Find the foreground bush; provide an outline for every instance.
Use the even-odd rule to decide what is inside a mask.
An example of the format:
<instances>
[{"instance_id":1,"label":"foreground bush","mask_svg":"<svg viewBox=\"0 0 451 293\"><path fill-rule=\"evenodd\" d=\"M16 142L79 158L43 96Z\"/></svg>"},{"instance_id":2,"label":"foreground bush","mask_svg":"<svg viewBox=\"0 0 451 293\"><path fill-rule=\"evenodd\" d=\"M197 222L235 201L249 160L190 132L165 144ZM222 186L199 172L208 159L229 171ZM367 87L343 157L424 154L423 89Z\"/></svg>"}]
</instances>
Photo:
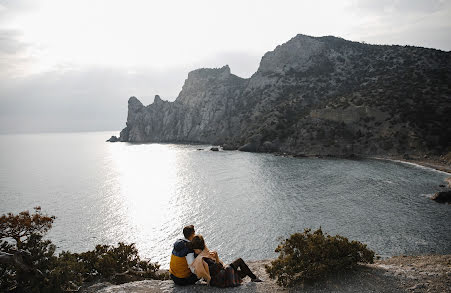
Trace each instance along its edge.
<instances>
[{"instance_id":1,"label":"foreground bush","mask_svg":"<svg viewBox=\"0 0 451 293\"><path fill-rule=\"evenodd\" d=\"M50 240L42 240L45 234L51 227L55 217L42 214L41 209L37 207L33 215L26 211L15 215L11 213L0 216L0 292L62 292L77 291L84 283L104 280L118 284L130 281L149 279L165 279L167 275L157 275L159 264L141 260L134 244L118 243L118 247L107 245L97 245L94 250L81 253L72 253L68 251L64 251L57 256L55 254L55 247Z\"/></svg>"},{"instance_id":2,"label":"foreground bush","mask_svg":"<svg viewBox=\"0 0 451 293\"><path fill-rule=\"evenodd\" d=\"M320 279L328 273L341 271L341 270L353 268L358 263L372 263L374 258L374 252L366 248L366 245L356 241L350 241L346 238L338 235L336 236L324 235L321 228L313 232L309 229L305 229L303 233L298 233L294 234L288 239L282 241L275 251L279 253L278 258L265 267L271 279L277 279L277 284L285 287L289 287L300 283L309 282Z\"/></svg>"}]
</instances>

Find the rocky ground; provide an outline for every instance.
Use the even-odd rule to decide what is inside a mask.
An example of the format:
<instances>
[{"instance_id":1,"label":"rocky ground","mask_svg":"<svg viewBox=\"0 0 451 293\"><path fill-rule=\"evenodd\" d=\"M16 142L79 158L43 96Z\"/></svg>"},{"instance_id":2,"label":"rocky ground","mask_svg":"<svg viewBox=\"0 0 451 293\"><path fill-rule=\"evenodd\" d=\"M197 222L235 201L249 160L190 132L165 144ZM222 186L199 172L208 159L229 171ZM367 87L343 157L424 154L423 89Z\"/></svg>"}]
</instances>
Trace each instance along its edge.
<instances>
[{"instance_id":1,"label":"rocky ground","mask_svg":"<svg viewBox=\"0 0 451 293\"><path fill-rule=\"evenodd\" d=\"M430 256L410 256L406 257L400 256L377 262L376 266L389 272L395 276L401 283L402 288L409 292L451 292L451 255L432 255Z\"/></svg>"},{"instance_id":2,"label":"rocky ground","mask_svg":"<svg viewBox=\"0 0 451 293\"><path fill-rule=\"evenodd\" d=\"M270 279L266 273L264 267L269 261L250 262L251 269L265 281L261 283L252 283L247 278L240 287L224 289L209 287L203 282L192 286L184 287L175 286L172 281L165 281L149 280L118 285L113 285L106 283L97 284L83 291L85 293L133 293L145 292L149 293L172 292L207 292L211 293L218 292L303 292L311 293L316 292L442 292L451 292L451 255L432 255L428 256L400 256L382 260L377 260L373 265L361 265L355 270L332 275L327 278L312 285L299 286L291 289L285 289L278 286L275 281Z\"/></svg>"}]
</instances>

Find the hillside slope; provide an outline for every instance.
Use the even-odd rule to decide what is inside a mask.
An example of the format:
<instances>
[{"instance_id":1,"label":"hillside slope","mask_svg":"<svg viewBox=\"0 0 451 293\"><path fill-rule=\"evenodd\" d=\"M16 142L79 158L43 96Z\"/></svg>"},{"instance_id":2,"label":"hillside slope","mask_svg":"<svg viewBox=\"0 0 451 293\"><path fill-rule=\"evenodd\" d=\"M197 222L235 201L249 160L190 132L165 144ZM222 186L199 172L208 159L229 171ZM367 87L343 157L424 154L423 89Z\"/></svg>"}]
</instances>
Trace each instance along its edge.
<instances>
[{"instance_id":1,"label":"hillside slope","mask_svg":"<svg viewBox=\"0 0 451 293\"><path fill-rule=\"evenodd\" d=\"M162 101L157 95L154 102L146 107L135 97L130 98L126 128L121 131L119 141L138 142L191 142L217 144L224 144L229 148L266 152L276 151L294 153L345 156L352 154L371 155L429 154L437 155L449 152L451 143L451 52L408 46L387 46L363 44L334 37L314 37L298 35L286 43L277 47L263 56L258 69L250 78L244 79L232 74L228 66L216 69L200 69L190 72L177 99L173 102Z\"/></svg>"}]
</instances>

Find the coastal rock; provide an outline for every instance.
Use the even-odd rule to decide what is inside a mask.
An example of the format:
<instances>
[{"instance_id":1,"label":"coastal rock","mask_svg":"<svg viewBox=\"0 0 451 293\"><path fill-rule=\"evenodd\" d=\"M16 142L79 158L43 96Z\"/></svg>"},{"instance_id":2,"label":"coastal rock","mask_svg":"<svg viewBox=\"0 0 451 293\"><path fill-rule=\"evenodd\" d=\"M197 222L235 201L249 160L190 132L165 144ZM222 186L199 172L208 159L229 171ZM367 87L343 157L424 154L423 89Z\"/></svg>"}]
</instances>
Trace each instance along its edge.
<instances>
[{"instance_id":1,"label":"coastal rock","mask_svg":"<svg viewBox=\"0 0 451 293\"><path fill-rule=\"evenodd\" d=\"M258 150L261 152L263 152L270 153L279 151L279 149L278 144L270 141L265 141L259 148Z\"/></svg>"},{"instance_id":2,"label":"coastal rock","mask_svg":"<svg viewBox=\"0 0 451 293\"><path fill-rule=\"evenodd\" d=\"M128 105L129 115L140 111L144 106L143 105L136 97L132 96L132 98L131 96L128 102Z\"/></svg>"},{"instance_id":3,"label":"coastal rock","mask_svg":"<svg viewBox=\"0 0 451 293\"><path fill-rule=\"evenodd\" d=\"M171 292L187 293L192 292L218 293L231 292L258 292L262 293L285 292L302 292L306 293L329 292L357 292L361 293L386 292L396 293L417 291L422 292L448 292L451 255L428 255L424 256L414 256L394 257L383 260L376 260L374 264L368 265L358 265L355 269L335 274L329 274L326 278L311 284L299 285L289 290L278 286L274 280L269 278L264 266L270 264L270 260L248 262L250 269L264 281L260 283L252 283L247 276L242 285L234 288L219 288L208 286L202 281L190 286L177 286L170 280L163 281L155 280L138 281L119 285L97 286L82 289L80 293L99 293L146 292L150 293Z\"/></svg>"},{"instance_id":4,"label":"coastal rock","mask_svg":"<svg viewBox=\"0 0 451 293\"><path fill-rule=\"evenodd\" d=\"M451 203L451 190L447 190L449 191L441 191L434 194L431 199L439 203Z\"/></svg>"},{"instance_id":5,"label":"coastal rock","mask_svg":"<svg viewBox=\"0 0 451 293\"><path fill-rule=\"evenodd\" d=\"M449 177L445 179L445 181L448 185L448 188L451 188L451 177Z\"/></svg>"},{"instance_id":6,"label":"coastal rock","mask_svg":"<svg viewBox=\"0 0 451 293\"><path fill-rule=\"evenodd\" d=\"M257 151L257 147L256 143L252 142L250 143L248 143L238 148L239 151L248 152L255 152Z\"/></svg>"},{"instance_id":7,"label":"coastal rock","mask_svg":"<svg viewBox=\"0 0 451 293\"><path fill-rule=\"evenodd\" d=\"M119 140L119 138L115 136L111 136L111 138L106 141L109 142L118 142Z\"/></svg>"},{"instance_id":8,"label":"coastal rock","mask_svg":"<svg viewBox=\"0 0 451 293\"><path fill-rule=\"evenodd\" d=\"M107 282L100 282L102 283L97 283L90 286L86 288L81 288L81 293L95 293L101 291L102 289L114 286L114 284Z\"/></svg>"},{"instance_id":9,"label":"coastal rock","mask_svg":"<svg viewBox=\"0 0 451 293\"><path fill-rule=\"evenodd\" d=\"M213 151L219 151L219 148L217 147L211 147L210 150Z\"/></svg>"},{"instance_id":10,"label":"coastal rock","mask_svg":"<svg viewBox=\"0 0 451 293\"><path fill-rule=\"evenodd\" d=\"M239 148L231 144L223 144L222 146L223 150L236 150Z\"/></svg>"},{"instance_id":11,"label":"coastal rock","mask_svg":"<svg viewBox=\"0 0 451 293\"><path fill-rule=\"evenodd\" d=\"M426 289L427 287L424 283L420 283L418 284L417 284L411 287L407 288L407 290L419 292L421 292L421 289Z\"/></svg>"},{"instance_id":12,"label":"coastal rock","mask_svg":"<svg viewBox=\"0 0 451 293\"><path fill-rule=\"evenodd\" d=\"M443 160L451 158L447 150L451 135L448 115L450 111L448 79L451 75L451 52L408 46L383 46L358 43L331 36L315 37L298 35L287 42L266 53L261 60L258 70L248 79L233 75L229 66L211 69L201 68L190 72L175 102L164 101L157 94L152 104L145 106L135 97L130 97L126 127L121 132L118 140L132 142L189 142L209 144L221 144L225 142L249 151L303 153L345 157L351 155L387 155L413 157L422 157L426 154L447 154ZM249 145L253 137L260 138Z\"/></svg>"}]
</instances>

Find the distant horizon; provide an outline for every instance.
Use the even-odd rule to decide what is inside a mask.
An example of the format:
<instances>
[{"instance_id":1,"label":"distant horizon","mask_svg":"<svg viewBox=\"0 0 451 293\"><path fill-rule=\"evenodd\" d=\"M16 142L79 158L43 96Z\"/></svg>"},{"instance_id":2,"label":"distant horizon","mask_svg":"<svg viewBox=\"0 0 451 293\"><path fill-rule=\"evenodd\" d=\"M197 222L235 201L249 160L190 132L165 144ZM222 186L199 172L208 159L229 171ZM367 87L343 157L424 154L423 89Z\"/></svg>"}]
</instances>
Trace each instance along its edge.
<instances>
[{"instance_id":1,"label":"distant horizon","mask_svg":"<svg viewBox=\"0 0 451 293\"><path fill-rule=\"evenodd\" d=\"M105 133L109 132L113 133L114 132L118 134L123 129L115 130L96 130L92 129L94 130L59 130L61 131L56 130L52 130L44 131L46 130L41 131L31 132L0 132L0 135L25 135L54 134L71 134L82 133L86 133L90 132L95 133L105 132ZM105 140L109 138L110 137L106 137Z\"/></svg>"}]
</instances>

